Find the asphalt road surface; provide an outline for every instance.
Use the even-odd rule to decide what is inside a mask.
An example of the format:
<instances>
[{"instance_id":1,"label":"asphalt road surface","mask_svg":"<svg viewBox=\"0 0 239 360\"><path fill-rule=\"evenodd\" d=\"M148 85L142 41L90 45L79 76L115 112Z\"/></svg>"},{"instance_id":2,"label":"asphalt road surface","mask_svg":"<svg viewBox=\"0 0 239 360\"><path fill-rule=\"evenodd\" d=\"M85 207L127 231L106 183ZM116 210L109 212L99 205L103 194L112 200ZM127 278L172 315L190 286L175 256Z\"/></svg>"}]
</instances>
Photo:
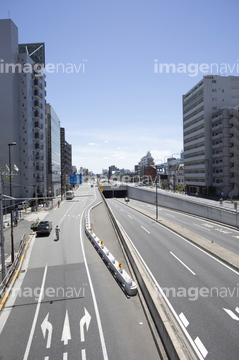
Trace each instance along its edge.
<instances>
[{"instance_id":1,"label":"asphalt road surface","mask_svg":"<svg viewBox=\"0 0 239 360\"><path fill-rule=\"evenodd\" d=\"M139 213L128 206L112 199L108 203L123 229L138 251L155 280L159 290L166 299L182 328L197 353L199 359L222 360L234 360L239 358L238 332L239 328L239 297L238 272L225 265L212 256L180 236L162 226L155 221ZM218 231L217 237L225 235ZM177 219L178 215L174 212L173 216ZM161 216L166 216L164 209ZM192 222L197 221L192 217Z\"/></svg>"},{"instance_id":2,"label":"asphalt road surface","mask_svg":"<svg viewBox=\"0 0 239 360\"><path fill-rule=\"evenodd\" d=\"M0 360L6 360L24 359L45 360L61 359L66 360L80 359L85 360L117 359L121 360L160 359L159 355L138 296L128 298L118 285L98 254L84 234L83 216L85 208L98 199L98 189L84 186L78 189L73 200L64 202L58 207L46 214L45 220L53 221L53 230L58 223L60 227L60 240L56 242L54 230L49 236L37 237L33 236L23 264L21 273L15 284L0 316ZM120 249L114 246L115 256L122 256Z\"/></svg>"}]
</instances>

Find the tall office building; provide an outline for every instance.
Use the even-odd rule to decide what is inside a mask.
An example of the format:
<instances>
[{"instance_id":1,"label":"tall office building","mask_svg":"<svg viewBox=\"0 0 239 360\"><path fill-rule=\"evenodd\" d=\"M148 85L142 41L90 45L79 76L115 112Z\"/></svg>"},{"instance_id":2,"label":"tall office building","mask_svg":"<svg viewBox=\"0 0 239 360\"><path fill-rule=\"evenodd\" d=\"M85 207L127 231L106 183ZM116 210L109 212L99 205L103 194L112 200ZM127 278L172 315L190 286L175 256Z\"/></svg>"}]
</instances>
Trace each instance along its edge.
<instances>
[{"instance_id":1,"label":"tall office building","mask_svg":"<svg viewBox=\"0 0 239 360\"><path fill-rule=\"evenodd\" d=\"M60 121L57 115L52 106L48 103L46 103L46 115L47 137L47 159L48 157L47 171L48 177L47 182L48 196L57 196L61 195L61 146L60 125Z\"/></svg>"},{"instance_id":2,"label":"tall office building","mask_svg":"<svg viewBox=\"0 0 239 360\"><path fill-rule=\"evenodd\" d=\"M66 141L65 136L65 128L61 127L60 129L61 139L61 183L62 195L69 187L69 175L72 174L72 146Z\"/></svg>"},{"instance_id":3,"label":"tall office building","mask_svg":"<svg viewBox=\"0 0 239 360\"><path fill-rule=\"evenodd\" d=\"M239 77L231 76L227 77L216 75L214 76L206 76L183 96L183 123L184 145L184 182L187 187L187 191L204 195L214 194L219 192L223 192L225 196L231 196L230 191L234 192L234 186L228 187L223 181L219 183L216 180L217 176L215 175L217 154L218 140L215 126L216 122L212 115L219 110L225 108L235 108L239 103ZM223 174L232 177L232 172L229 165L223 169ZM222 148L226 147L226 141L222 136L220 139ZM223 127L229 126L229 118L224 118ZM239 142L234 144L234 148L238 147ZM230 160L221 159L226 163ZM238 121L234 117L234 124ZM226 130L222 130L225 136ZM234 155L229 151L228 155ZM227 155L224 150L224 157ZM235 157L237 152L235 151Z\"/></svg>"},{"instance_id":4,"label":"tall office building","mask_svg":"<svg viewBox=\"0 0 239 360\"><path fill-rule=\"evenodd\" d=\"M45 50L44 43L28 44L18 44L18 30L15 24L9 19L0 20L0 117L0 168L5 170L9 160L9 143L16 142L16 146L11 146L12 168L14 174L12 182L12 195L19 198L32 198L37 190L38 196L44 196L46 187L46 163L45 108L45 77L44 73L45 57ZM9 180L4 180L5 194L9 194ZM13 164L17 165L19 171L15 172L13 168Z\"/></svg>"}]
</instances>

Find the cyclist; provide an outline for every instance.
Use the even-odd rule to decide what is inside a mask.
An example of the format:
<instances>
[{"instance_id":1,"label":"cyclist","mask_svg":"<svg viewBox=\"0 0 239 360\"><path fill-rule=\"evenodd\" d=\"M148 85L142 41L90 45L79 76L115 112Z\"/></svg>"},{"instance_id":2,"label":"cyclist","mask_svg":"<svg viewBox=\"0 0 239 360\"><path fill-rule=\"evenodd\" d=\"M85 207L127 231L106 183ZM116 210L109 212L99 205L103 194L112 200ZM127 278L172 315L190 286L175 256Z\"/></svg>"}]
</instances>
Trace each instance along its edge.
<instances>
[{"instance_id":1,"label":"cyclist","mask_svg":"<svg viewBox=\"0 0 239 360\"><path fill-rule=\"evenodd\" d=\"M59 226L57 225L55 229L56 236L57 240L59 240L59 236L60 230Z\"/></svg>"}]
</instances>

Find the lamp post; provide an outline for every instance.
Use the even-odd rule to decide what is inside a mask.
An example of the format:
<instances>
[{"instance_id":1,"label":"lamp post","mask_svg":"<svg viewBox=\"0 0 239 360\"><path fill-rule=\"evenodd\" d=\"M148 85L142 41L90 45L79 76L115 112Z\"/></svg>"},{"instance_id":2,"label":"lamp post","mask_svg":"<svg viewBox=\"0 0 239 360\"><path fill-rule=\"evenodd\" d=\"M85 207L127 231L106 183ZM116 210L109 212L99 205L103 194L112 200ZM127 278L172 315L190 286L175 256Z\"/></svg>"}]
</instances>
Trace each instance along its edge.
<instances>
[{"instance_id":1,"label":"lamp post","mask_svg":"<svg viewBox=\"0 0 239 360\"><path fill-rule=\"evenodd\" d=\"M12 191L11 174L11 146L17 145L16 144L16 142L12 142L8 144L9 148L9 162L10 180L10 201L11 219L11 258L12 264L14 261L14 245L13 228L13 216L12 211L13 213L12 204Z\"/></svg>"},{"instance_id":2,"label":"lamp post","mask_svg":"<svg viewBox=\"0 0 239 360\"><path fill-rule=\"evenodd\" d=\"M155 180L156 188L156 200L155 198L156 202L155 200L156 210L156 220L158 220L158 197L157 186L157 182L158 176L157 167L154 165L149 165L153 168L156 169L156 182Z\"/></svg>"}]
</instances>

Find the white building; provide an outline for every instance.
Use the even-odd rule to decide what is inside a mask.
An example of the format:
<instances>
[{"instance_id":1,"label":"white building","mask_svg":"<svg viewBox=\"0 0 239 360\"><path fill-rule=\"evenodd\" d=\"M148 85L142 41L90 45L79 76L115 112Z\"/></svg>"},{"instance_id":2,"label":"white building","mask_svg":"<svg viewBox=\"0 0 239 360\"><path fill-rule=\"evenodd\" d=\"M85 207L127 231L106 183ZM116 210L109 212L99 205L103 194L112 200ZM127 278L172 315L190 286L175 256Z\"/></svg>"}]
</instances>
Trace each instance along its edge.
<instances>
[{"instance_id":1,"label":"white building","mask_svg":"<svg viewBox=\"0 0 239 360\"><path fill-rule=\"evenodd\" d=\"M12 142L16 142L16 146L11 146L11 154L12 160L11 169L15 163L19 169L18 173L14 173L12 184L12 195L17 197L28 198L33 197L37 188L38 195L45 196L46 182L46 156L45 113L45 76L43 73L45 60L44 47L44 43L30 44L18 44L18 29L10 19L0 20L0 51L1 55L0 64L0 111L1 115L0 120L0 168L5 170L9 160L9 149L8 144ZM5 194L9 194L9 179L4 182L4 190Z\"/></svg>"},{"instance_id":2,"label":"white building","mask_svg":"<svg viewBox=\"0 0 239 360\"><path fill-rule=\"evenodd\" d=\"M140 162L138 164L138 169L139 175L143 176L144 174L144 168L151 166L149 165L154 165L154 160L150 152L149 150L145 156L141 158Z\"/></svg>"},{"instance_id":3,"label":"white building","mask_svg":"<svg viewBox=\"0 0 239 360\"><path fill-rule=\"evenodd\" d=\"M212 114L224 107L236 107L239 103L239 77L232 76L226 77L217 75L215 76L206 76L183 96L183 122L184 144L184 182L187 187L187 191L207 195L214 192L213 186L215 177L213 174L213 162L215 159L214 149L213 138L214 133L212 119Z\"/></svg>"}]
</instances>

